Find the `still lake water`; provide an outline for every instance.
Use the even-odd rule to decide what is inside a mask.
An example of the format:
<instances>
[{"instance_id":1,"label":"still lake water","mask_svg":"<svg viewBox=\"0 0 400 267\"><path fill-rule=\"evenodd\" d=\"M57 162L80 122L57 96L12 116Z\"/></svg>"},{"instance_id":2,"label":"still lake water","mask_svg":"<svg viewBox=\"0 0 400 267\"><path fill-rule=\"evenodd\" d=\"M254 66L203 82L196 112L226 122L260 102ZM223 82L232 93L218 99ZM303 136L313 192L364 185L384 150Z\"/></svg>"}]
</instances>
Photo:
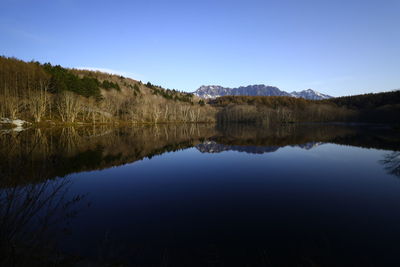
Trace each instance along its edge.
<instances>
[{"instance_id":1,"label":"still lake water","mask_svg":"<svg viewBox=\"0 0 400 267\"><path fill-rule=\"evenodd\" d=\"M400 132L383 127L334 125L290 125L270 127L259 127L247 125L161 125L123 128L94 127L29 130L20 133L2 132L0 138L1 203L0 210L4 237L15 229L13 238L26 247L46 243L64 257L77 257L81 264L117 263L130 266L394 266L400 266ZM29 194L31 201L24 200ZM27 220L18 220L22 215ZM43 224L49 227L42 231Z\"/></svg>"}]
</instances>

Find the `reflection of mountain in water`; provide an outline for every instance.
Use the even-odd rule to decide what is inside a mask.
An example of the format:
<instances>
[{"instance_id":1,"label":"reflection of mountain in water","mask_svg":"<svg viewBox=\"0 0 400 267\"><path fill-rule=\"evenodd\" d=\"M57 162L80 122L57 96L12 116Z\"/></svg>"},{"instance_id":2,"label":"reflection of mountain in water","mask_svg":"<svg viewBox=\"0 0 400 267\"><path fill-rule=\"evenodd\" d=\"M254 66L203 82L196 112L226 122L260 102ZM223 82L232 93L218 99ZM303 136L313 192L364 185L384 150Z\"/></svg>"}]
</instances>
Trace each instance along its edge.
<instances>
[{"instance_id":1,"label":"reflection of mountain in water","mask_svg":"<svg viewBox=\"0 0 400 267\"><path fill-rule=\"evenodd\" d=\"M42 181L59 176L64 176L72 173L102 169L125 164L162 154L166 152L195 147L202 152L214 153L230 150L251 153L271 153L282 147L289 146L310 149L323 143L332 143L390 150L400 151L399 132L386 129L364 129L357 127L349 127L342 125L287 125L264 128L253 125L233 124L228 125L188 124L179 125L166 125L123 127L91 127L43 129L32 129L18 133L0 133L0 187L11 184L23 184Z\"/></svg>"},{"instance_id":2,"label":"reflection of mountain in water","mask_svg":"<svg viewBox=\"0 0 400 267\"><path fill-rule=\"evenodd\" d=\"M220 144L214 141L204 141L204 142L195 146L200 152L205 153L218 153L226 151L231 151L244 152L254 154L261 154L275 152L280 148L285 146L255 146L233 145L228 145ZM297 147L308 150L323 144L322 142L309 142L304 144L298 145L293 145L290 147Z\"/></svg>"},{"instance_id":3,"label":"reflection of mountain in water","mask_svg":"<svg viewBox=\"0 0 400 267\"><path fill-rule=\"evenodd\" d=\"M300 144L293 147L297 147L308 150L315 148L325 143L323 142L307 142L309 143L301 144Z\"/></svg>"}]
</instances>

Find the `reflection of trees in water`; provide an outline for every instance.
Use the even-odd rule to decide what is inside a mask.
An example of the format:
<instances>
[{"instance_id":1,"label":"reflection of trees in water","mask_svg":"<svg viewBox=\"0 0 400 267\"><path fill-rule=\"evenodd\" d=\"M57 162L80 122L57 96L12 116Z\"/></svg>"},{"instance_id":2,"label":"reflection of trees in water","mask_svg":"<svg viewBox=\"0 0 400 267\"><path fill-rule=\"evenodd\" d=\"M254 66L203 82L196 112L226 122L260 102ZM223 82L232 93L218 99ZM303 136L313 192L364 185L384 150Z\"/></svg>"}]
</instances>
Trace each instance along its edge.
<instances>
[{"instance_id":1,"label":"reflection of trees in water","mask_svg":"<svg viewBox=\"0 0 400 267\"><path fill-rule=\"evenodd\" d=\"M295 145L320 142L329 142L336 138L341 138L345 136L352 136L355 132L355 128L332 125L303 125L295 124L273 125L266 127L261 127L256 125L238 124L223 124L216 127L221 134L212 140L224 145L260 146L268 146L281 147L289 145Z\"/></svg>"},{"instance_id":2,"label":"reflection of trees in water","mask_svg":"<svg viewBox=\"0 0 400 267\"><path fill-rule=\"evenodd\" d=\"M372 134L348 127L330 126L301 126L290 124L280 127L265 128L242 124L220 125L215 129L212 125L187 124L183 125L160 125L122 128L103 126L75 128L35 129L25 132L0 135L0 200L0 265L11 266L13 260L31 260L21 256L44 253L43 243L51 244L49 234L74 215L74 206L81 198L66 199L68 184L67 179L46 180L74 172L114 166L164 153L197 145L205 140L214 140L216 144L232 149L232 146L241 146L259 151L260 147L293 145L317 141L321 141L358 146L370 146L380 148L397 150L399 142L394 136ZM382 162L389 173L400 176L400 152L394 152L387 155ZM162 255L169 255L173 263L173 253L169 254L163 251ZM112 250L116 248L115 243L110 243ZM253 253L248 259L254 259ZM105 251L102 256L107 256ZM33 265L22 261L27 265Z\"/></svg>"},{"instance_id":3,"label":"reflection of trees in water","mask_svg":"<svg viewBox=\"0 0 400 267\"><path fill-rule=\"evenodd\" d=\"M62 128L60 136L60 147L62 147L64 152L66 155L70 155L74 153L78 144L80 135L75 131L77 130L73 127L64 127L66 128Z\"/></svg>"},{"instance_id":4,"label":"reflection of trees in water","mask_svg":"<svg viewBox=\"0 0 400 267\"><path fill-rule=\"evenodd\" d=\"M0 191L0 265L5 266L30 266L40 264L48 264L48 262L42 262L42 260L56 254L56 237L69 220L78 213L74 208L75 204L81 200L82 196L73 197L69 199L67 195L69 187L69 179L60 179L55 181L48 181L38 184L31 184L24 186L4 187Z\"/></svg>"},{"instance_id":5,"label":"reflection of trees in water","mask_svg":"<svg viewBox=\"0 0 400 267\"><path fill-rule=\"evenodd\" d=\"M379 162L383 164L386 171L390 174L400 177L400 152L396 151L397 152L392 152L384 155L384 159L383 159Z\"/></svg>"},{"instance_id":6,"label":"reflection of trees in water","mask_svg":"<svg viewBox=\"0 0 400 267\"><path fill-rule=\"evenodd\" d=\"M213 136L215 132L213 126L202 124L181 124L177 125L165 124L158 125L147 125L131 127L94 126L88 127L76 127L32 129L19 133L0 133L0 173L4 174L0 180L7 180L12 183L17 181L21 184L62 176L75 172L105 168L124 164L173 150L186 148L199 143L200 138Z\"/></svg>"},{"instance_id":7,"label":"reflection of trees in water","mask_svg":"<svg viewBox=\"0 0 400 267\"><path fill-rule=\"evenodd\" d=\"M201 143L205 140L213 141L220 145L233 146L252 146L256 151L261 147L278 147L290 145L307 144L318 142L327 142L365 147L379 148L393 150L400 150L398 134L397 135L382 131L369 132L355 127L348 127L344 125L309 125L289 124L264 127L250 124L225 124L221 125L203 124L159 124L155 125L139 125L131 127L115 127L108 125L101 125L86 127L73 127L32 129L18 133L13 132L7 133L0 132L0 173L4 174L0 180L8 179L13 182L18 180L20 185L34 181L41 181L59 176L64 176L71 173L117 166L167 152L190 147Z\"/></svg>"}]
</instances>

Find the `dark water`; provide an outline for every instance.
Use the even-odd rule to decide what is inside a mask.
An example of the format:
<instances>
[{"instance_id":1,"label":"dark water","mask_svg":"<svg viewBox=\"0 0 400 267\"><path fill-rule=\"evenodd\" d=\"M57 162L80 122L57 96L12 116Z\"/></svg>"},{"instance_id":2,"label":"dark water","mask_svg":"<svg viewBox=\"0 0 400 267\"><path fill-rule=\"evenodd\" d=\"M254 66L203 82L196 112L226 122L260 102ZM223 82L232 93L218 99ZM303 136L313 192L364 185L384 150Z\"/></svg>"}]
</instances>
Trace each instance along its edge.
<instances>
[{"instance_id":1,"label":"dark water","mask_svg":"<svg viewBox=\"0 0 400 267\"><path fill-rule=\"evenodd\" d=\"M13 258L18 258L17 263L35 262L85 266L116 264L134 266L400 266L400 132L383 127L332 125L290 125L265 128L245 125L162 125L154 127L109 128L105 127L28 130L20 133L2 132L0 138L1 203L0 203L2 250L6 264ZM16 251L9 250L10 244L17 247ZM32 253L39 256L32 261Z\"/></svg>"}]
</instances>

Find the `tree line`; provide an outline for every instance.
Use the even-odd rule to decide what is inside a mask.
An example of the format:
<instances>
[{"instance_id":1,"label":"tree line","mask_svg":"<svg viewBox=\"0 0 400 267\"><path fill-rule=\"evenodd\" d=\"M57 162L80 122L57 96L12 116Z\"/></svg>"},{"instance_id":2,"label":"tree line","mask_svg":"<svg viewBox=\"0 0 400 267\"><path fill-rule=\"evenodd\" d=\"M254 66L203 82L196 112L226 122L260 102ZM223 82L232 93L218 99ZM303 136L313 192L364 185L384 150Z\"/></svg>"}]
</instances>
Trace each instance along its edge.
<instances>
[{"instance_id":1,"label":"tree line","mask_svg":"<svg viewBox=\"0 0 400 267\"><path fill-rule=\"evenodd\" d=\"M343 121L348 122L379 122L400 123L400 91L333 98L325 100L312 100L283 96L225 96L206 101L197 97L192 94L172 89L166 89L148 82L146 84L126 77L95 71L69 69L48 63L42 64L36 61L26 62L13 58L9 58L2 56L0 60L0 118L19 119L37 123L89 123L93 124L126 122L131 123L199 122L211 122L278 123L321 122Z\"/></svg>"},{"instance_id":2,"label":"tree line","mask_svg":"<svg viewBox=\"0 0 400 267\"><path fill-rule=\"evenodd\" d=\"M354 114L351 110L334 105L330 103L325 103L313 100L283 96L224 96L211 101L211 104L219 109L217 116L218 121L222 123L227 122L245 122L269 124L274 123L319 122L336 121L343 121L350 120Z\"/></svg>"},{"instance_id":3,"label":"tree line","mask_svg":"<svg viewBox=\"0 0 400 267\"><path fill-rule=\"evenodd\" d=\"M312 100L283 96L225 96L209 101L209 103L218 109L217 120L222 123L227 122L273 123L280 122L288 123L305 122L368 122L391 123L400 123L400 91L387 92L375 94L359 95L321 100Z\"/></svg>"},{"instance_id":4,"label":"tree line","mask_svg":"<svg viewBox=\"0 0 400 267\"><path fill-rule=\"evenodd\" d=\"M0 57L0 114L0 118L21 119L38 123L51 122L74 123L78 122L89 123L117 123L121 122L140 123L183 122L191 122L212 121L214 117L212 113L212 107L200 105L192 94L162 88L149 83L145 84L125 77L98 72L64 68L58 65L53 66L49 63L41 64L35 61L27 62L13 58Z\"/></svg>"},{"instance_id":5,"label":"tree line","mask_svg":"<svg viewBox=\"0 0 400 267\"><path fill-rule=\"evenodd\" d=\"M332 103L336 105L356 112L356 116L354 120L358 121L371 122L379 122L396 123L400 123L400 90L396 90L392 91L379 93L373 93L350 96L339 97L321 101L324 103Z\"/></svg>"}]
</instances>

